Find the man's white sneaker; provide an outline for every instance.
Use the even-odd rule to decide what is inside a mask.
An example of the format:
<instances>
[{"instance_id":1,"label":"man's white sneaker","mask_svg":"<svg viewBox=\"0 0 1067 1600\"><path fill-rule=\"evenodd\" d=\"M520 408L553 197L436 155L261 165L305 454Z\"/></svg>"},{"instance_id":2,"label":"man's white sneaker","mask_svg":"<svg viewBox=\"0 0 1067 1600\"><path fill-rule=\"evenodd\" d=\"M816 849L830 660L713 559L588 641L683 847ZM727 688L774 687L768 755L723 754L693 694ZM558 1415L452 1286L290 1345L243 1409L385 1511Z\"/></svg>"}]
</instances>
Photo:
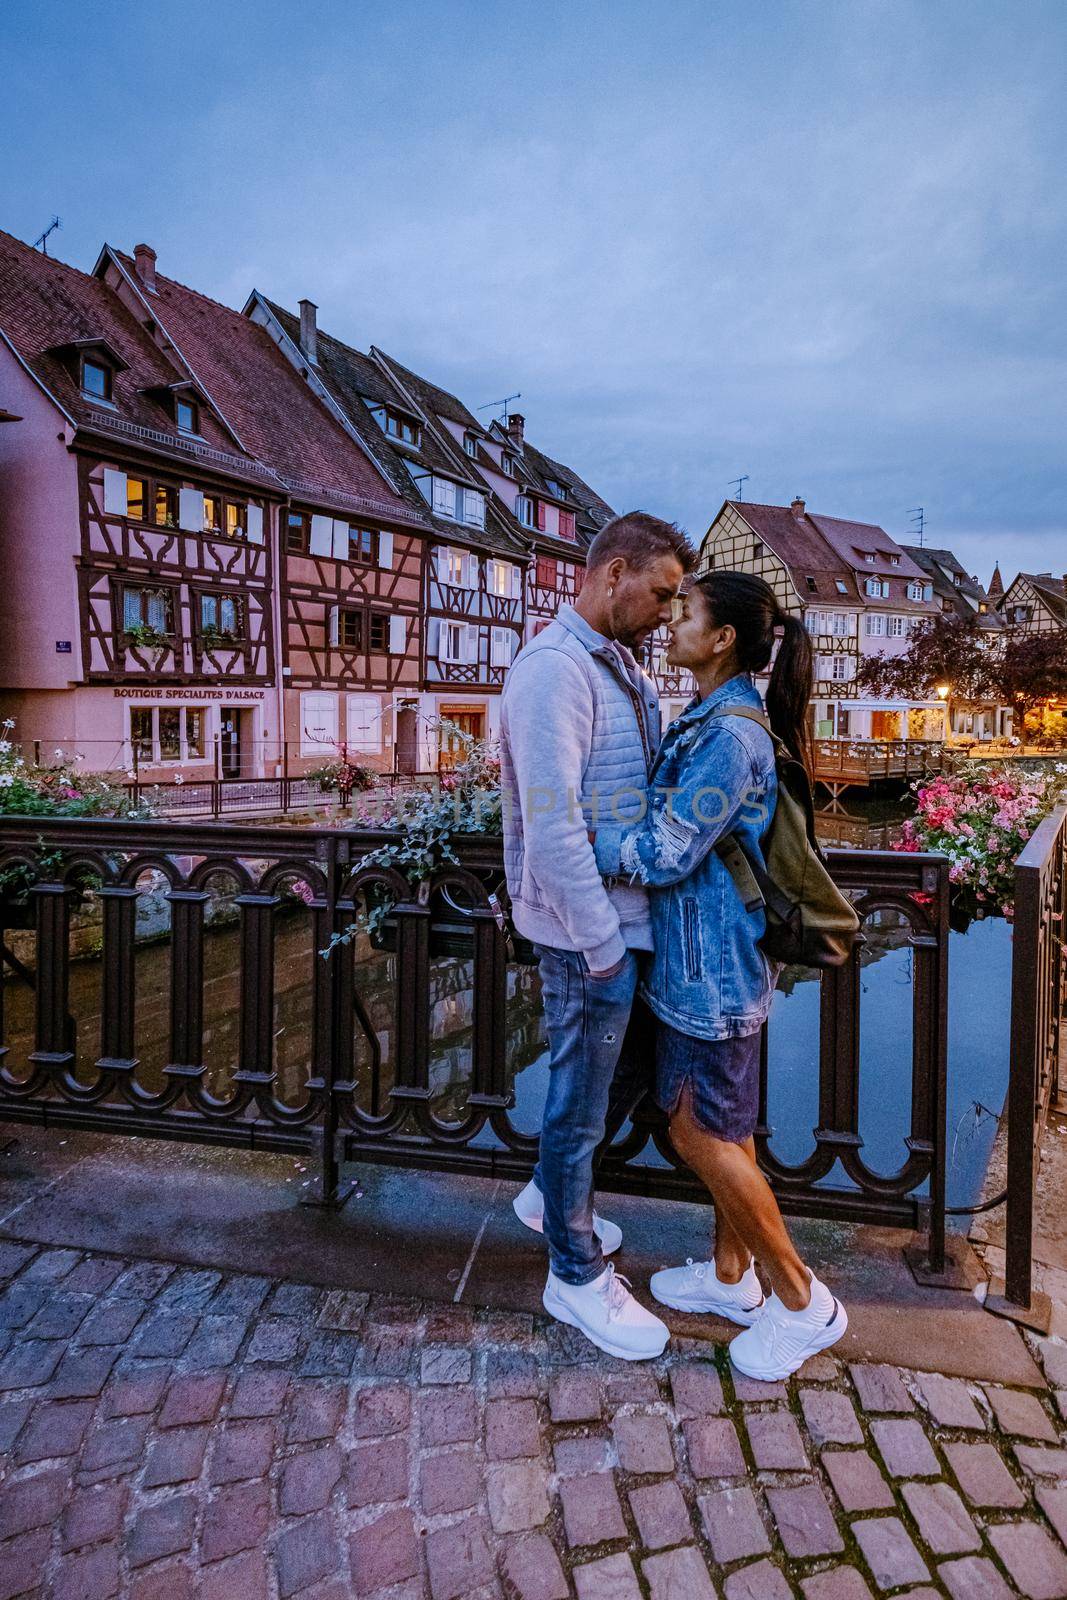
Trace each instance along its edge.
<instances>
[{"instance_id":1,"label":"man's white sneaker","mask_svg":"<svg viewBox=\"0 0 1067 1600\"><path fill-rule=\"evenodd\" d=\"M740 1372L751 1378L764 1381L782 1381L798 1370L809 1357L828 1348L839 1340L847 1329L848 1321L844 1308L825 1285L812 1274L809 1306L798 1312L789 1311L773 1292L768 1298L763 1311L753 1325L731 1341L729 1351L731 1361Z\"/></svg>"},{"instance_id":2,"label":"man's white sneaker","mask_svg":"<svg viewBox=\"0 0 1067 1600\"><path fill-rule=\"evenodd\" d=\"M543 1306L554 1318L577 1328L601 1350L625 1360L651 1359L661 1354L670 1338L669 1330L661 1320L641 1305L630 1293L627 1280L616 1273L613 1265L609 1264L597 1279L586 1285L572 1285L560 1280L550 1270L543 1296Z\"/></svg>"},{"instance_id":3,"label":"man's white sneaker","mask_svg":"<svg viewBox=\"0 0 1067 1600\"><path fill-rule=\"evenodd\" d=\"M656 1300L665 1305L682 1311L716 1314L747 1327L751 1325L761 1313L764 1302L763 1292L752 1263L738 1283L725 1283L719 1279L714 1261L695 1262L690 1257L683 1267L664 1269L653 1274L650 1280L650 1289Z\"/></svg>"},{"instance_id":4,"label":"man's white sneaker","mask_svg":"<svg viewBox=\"0 0 1067 1600\"><path fill-rule=\"evenodd\" d=\"M544 1198L532 1179L513 1201L513 1208L518 1219L535 1232L544 1233ZM622 1229L614 1222L601 1218L594 1209L593 1218L594 1233L600 1242L602 1254L607 1256L617 1251L622 1241Z\"/></svg>"}]
</instances>

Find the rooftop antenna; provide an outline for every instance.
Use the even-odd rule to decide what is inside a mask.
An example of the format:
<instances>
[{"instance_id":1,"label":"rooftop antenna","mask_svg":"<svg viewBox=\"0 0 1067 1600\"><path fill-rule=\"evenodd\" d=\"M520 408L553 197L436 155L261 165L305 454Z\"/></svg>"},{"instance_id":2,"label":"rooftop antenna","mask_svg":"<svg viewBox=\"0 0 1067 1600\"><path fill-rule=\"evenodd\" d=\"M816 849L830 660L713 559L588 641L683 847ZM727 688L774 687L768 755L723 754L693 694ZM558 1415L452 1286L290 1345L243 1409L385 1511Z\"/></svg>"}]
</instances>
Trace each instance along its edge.
<instances>
[{"instance_id":1,"label":"rooftop antenna","mask_svg":"<svg viewBox=\"0 0 1067 1600\"><path fill-rule=\"evenodd\" d=\"M910 519L917 529L918 535L918 543L920 549L924 548L924 533L925 521L924 508L920 506L917 508L911 508L908 513Z\"/></svg>"},{"instance_id":2,"label":"rooftop antenna","mask_svg":"<svg viewBox=\"0 0 1067 1600\"><path fill-rule=\"evenodd\" d=\"M53 215L51 222L48 226L38 237L34 242L33 247L35 249L39 247L44 255L48 256L47 241L50 234L61 227L61 221L58 215Z\"/></svg>"},{"instance_id":3,"label":"rooftop antenna","mask_svg":"<svg viewBox=\"0 0 1067 1600\"><path fill-rule=\"evenodd\" d=\"M743 500L743 495L742 490L744 482L748 481L750 475L744 474L735 479L728 480L730 485L736 484L737 488L736 498L739 502Z\"/></svg>"},{"instance_id":4,"label":"rooftop antenna","mask_svg":"<svg viewBox=\"0 0 1067 1600\"><path fill-rule=\"evenodd\" d=\"M521 392L517 392L497 401L488 403L477 408L479 411L499 407L503 407L503 414L501 419L506 426L508 419L508 406L511 401L521 398Z\"/></svg>"}]
</instances>

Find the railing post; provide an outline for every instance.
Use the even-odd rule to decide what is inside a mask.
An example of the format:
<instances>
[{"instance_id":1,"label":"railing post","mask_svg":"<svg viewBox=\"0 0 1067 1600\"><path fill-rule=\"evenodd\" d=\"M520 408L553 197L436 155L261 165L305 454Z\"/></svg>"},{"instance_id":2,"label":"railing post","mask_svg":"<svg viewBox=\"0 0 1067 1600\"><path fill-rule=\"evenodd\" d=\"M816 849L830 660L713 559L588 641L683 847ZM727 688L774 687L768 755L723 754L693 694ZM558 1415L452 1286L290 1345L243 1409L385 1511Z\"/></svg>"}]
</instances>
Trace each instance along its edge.
<instances>
[{"instance_id":1,"label":"railing post","mask_svg":"<svg viewBox=\"0 0 1067 1600\"><path fill-rule=\"evenodd\" d=\"M1054 1089L1057 1051L1063 1037L1064 974L1063 947L1067 909L1067 808L1062 808L1040 825L1015 869L1010 1061L1008 1094L1007 1187L1005 1234L1005 1274L1003 1288L987 1294L986 1309L1041 1332L1048 1332L1051 1319L1050 1297L1033 1288L1035 1188L1046 1116Z\"/></svg>"}]
</instances>

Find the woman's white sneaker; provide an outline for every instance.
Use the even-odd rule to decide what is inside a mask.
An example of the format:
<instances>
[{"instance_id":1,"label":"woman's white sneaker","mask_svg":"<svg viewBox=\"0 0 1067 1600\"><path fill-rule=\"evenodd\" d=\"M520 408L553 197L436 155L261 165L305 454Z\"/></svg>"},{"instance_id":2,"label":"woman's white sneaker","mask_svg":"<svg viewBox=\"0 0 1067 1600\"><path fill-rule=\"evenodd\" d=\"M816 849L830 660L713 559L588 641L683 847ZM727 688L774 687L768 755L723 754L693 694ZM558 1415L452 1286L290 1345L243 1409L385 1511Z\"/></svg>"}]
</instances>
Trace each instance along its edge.
<instances>
[{"instance_id":1,"label":"woman's white sneaker","mask_svg":"<svg viewBox=\"0 0 1067 1600\"><path fill-rule=\"evenodd\" d=\"M543 1234L544 1224L544 1198L532 1179L513 1201L513 1208L520 1221L534 1231ZM622 1241L622 1230L616 1223L600 1217L594 1209L593 1218L594 1233L600 1242L602 1254L607 1257L617 1251Z\"/></svg>"},{"instance_id":2,"label":"woman's white sneaker","mask_svg":"<svg viewBox=\"0 0 1067 1600\"><path fill-rule=\"evenodd\" d=\"M671 1336L667 1326L633 1297L626 1279L616 1273L613 1265L609 1264L598 1278L585 1285L568 1284L549 1272L543 1296L543 1307L556 1319L577 1328L599 1348L622 1359L631 1360L653 1359L661 1354Z\"/></svg>"},{"instance_id":3,"label":"woman's white sneaker","mask_svg":"<svg viewBox=\"0 0 1067 1600\"><path fill-rule=\"evenodd\" d=\"M783 1381L797 1371L809 1357L830 1347L840 1339L847 1329L848 1321L844 1308L825 1285L812 1275L809 1305L801 1311L789 1311L774 1293L769 1296L762 1313L754 1324L731 1341L728 1351L733 1364L744 1376L763 1381Z\"/></svg>"},{"instance_id":4,"label":"woman's white sneaker","mask_svg":"<svg viewBox=\"0 0 1067 1600\"><path fill-rule=\"evenodd\" d=\"M764 1303L763 1292L752 1263L737 1283L725 1283L719 1279L714 1261L694 1262L690 1257L683 1267L664 1269L653 1274L650 1280L650 1289L656 1300L662 1304L681 1311L716 1314L748 1328L761 1313Z\"/></svg>"}]
</instances>

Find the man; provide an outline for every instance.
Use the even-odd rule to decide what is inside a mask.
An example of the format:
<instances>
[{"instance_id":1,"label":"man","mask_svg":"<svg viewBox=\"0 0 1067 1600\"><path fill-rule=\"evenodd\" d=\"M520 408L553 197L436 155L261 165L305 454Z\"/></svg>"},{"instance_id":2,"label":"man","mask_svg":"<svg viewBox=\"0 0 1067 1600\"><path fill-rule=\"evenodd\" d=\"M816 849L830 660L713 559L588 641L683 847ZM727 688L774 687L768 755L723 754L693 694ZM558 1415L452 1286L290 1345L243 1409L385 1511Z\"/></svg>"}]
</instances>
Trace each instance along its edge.
<instances>
[{"instance_id":1,"label":"man","mask_svg":"<svg viewBox=\"0 0 1067 1600\"><path fill-rule=\"evenodd\" d=\"M668 620L682 577L695 566L696 552L678 528L642 512L631 512L605 525L590 547L582 595L521 651L511 668L503 691L501 744L505 864L515 926L537 945L550 1050L550 1079L535 1177L514 1203L519 1220L547 1236L551 1264L542 1303L555 1318L579 1328L597 1347L628 1360L660 1355L669 1335L665 1324L638 1303L603 1258L621 1244L621 1230L593 1211L593 1158L607 1131L618 1127L638 1092L636 1064L624 1047L643 954L653 949L646 890L623 882L606 886L599 873L589 835L599 821L637 819L644 811L649 770L660 738L659 713L654 687L631 653Z\"/></svg>"}]
</instances>

